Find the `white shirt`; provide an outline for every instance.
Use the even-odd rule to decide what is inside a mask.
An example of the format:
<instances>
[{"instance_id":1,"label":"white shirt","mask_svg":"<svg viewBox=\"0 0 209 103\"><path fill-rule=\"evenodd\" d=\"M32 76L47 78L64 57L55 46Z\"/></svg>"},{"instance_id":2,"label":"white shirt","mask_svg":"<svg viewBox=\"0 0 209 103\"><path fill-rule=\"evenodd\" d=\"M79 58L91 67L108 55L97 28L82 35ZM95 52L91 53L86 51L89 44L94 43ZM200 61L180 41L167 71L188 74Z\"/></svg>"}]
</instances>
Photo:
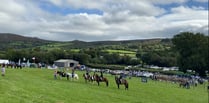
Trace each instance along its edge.
<instances>
[{"instance_id":1,"label":"white shirt","mask_svg":"<svg viewBox=\"0 0 209 103\"><path fill-rule=\"evenodd\" d=\"M2 67L1 71L3 72L1 73L5 73L5 67Z\"/></svg>"}]
</instances>

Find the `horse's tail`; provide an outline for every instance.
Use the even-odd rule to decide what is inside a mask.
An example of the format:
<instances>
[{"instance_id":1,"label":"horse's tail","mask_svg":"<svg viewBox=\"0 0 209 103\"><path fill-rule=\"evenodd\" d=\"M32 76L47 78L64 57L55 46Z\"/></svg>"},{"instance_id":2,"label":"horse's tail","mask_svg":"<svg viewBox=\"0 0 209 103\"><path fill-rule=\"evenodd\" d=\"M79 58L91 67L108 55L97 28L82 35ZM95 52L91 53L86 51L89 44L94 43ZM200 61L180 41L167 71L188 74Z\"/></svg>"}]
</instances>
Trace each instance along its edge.
<instances>
[{"instance_id":1,"label":"horse's tail","mask_svg":"<svg viewBox=\"0 0 209 103\"><path fill-rule=\"evenodd\" d=\"M124 82L125 90L128 90L128 81L126 79Z\"/></svg>"}]
</instances>

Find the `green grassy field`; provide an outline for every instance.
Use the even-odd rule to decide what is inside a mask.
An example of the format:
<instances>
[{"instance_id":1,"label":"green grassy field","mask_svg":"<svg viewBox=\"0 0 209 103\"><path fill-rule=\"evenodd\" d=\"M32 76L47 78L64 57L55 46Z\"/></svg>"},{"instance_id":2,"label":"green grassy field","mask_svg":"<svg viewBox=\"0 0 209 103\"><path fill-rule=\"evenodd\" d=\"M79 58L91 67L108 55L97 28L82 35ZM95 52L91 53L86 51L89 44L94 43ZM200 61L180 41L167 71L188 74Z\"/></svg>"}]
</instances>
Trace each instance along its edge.
<instances>
[{"instance_id":1,"label":"green grassy field","mask_svg":"<svg viewBox=\"0 0 209 103\"><path fill-rule=\"evenodd\" d=\"M136 57L136 52L123 50L119 50L107 49L108 50L103 50L108 52L111 53L117 53L121 55L121 56L126 55L130 56L131 57Z\"/></svg>"},{"instance_id":2,"label":"green grassy field","mask_svg":"<svg viewBox=\"0 0 209 103\"><path fill-rule=\"evenodd\" d=\"M148 83L141 83L139 78L128 79L129 83L129 90L124 90L124 85L118 90L114 81L114 76L107 74L103 75L109 79L109 87L106 87L104 82L99 87L95 82L94 84L90 83L85 83L81 75L85 72L76 71L79 75L80 79L77 81L67 81L64 77L62 80L58 79L59 80L54 80L53 75L53 70L41 69L7 69L5 77L0 76L0 102L3 103L207 103L208 97L206 87L206 85L199 85L195 88L187 89L179 88L177 84L174 84L165 82L161 82L153 81L149 80Z\"/></svg>"},{"instance_id":3,"label":"green grassy field","mask_svg":"<svg viewBox=\"0 0 209 103\"><path fill-rule=\"evenodd\" d=\"M64 46L70 45L70 43L66 43L62 42L64 43L53 43L45 45L39 46L42 50L48 50L49 51L54 50L58 50L62 49L63 45Z\"/></svg>"}]
</instances>

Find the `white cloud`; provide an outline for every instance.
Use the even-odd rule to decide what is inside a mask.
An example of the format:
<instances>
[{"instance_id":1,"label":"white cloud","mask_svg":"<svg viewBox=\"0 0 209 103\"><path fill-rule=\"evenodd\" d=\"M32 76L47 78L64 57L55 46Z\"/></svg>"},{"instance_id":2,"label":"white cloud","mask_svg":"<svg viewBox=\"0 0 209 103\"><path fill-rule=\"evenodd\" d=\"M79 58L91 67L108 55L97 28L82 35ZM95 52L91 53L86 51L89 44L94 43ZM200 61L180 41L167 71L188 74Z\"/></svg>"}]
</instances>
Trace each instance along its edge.
<instances>
[{"instance_id":1,"label":"white cloud","mask_svg":"<svg viewBox=\"0 0 209 103\"><path fill-rule=\"evenodd\" d=\"M57 6L62 6L64 2L63 0L50 0L48 1ZM47 1L48 0L46 0L46 1Z\"/></svg>"},{"instance_id":2,"label":"white cloud","mask_svg":"<svg viewBox=\"0 0 209 103\"><path fill-rule=\"evenodd\" d=\"M143 0L154 4L165 4L163 5L167 4L171 4L174 3L181 4L186 2L190 0Z\"/></svg>"},{"instance_id":3,"label":"white cloud","mask_svg":"<svg viewBox=\"0 0 209 103\"><path fill-rule=\"evenodd\" d=\"M209 1L207 0L193 0L197 2L207 3Z\"/></svg>"},{"instance_id":4,"label":"white cloud","mask_svg":"<svg viewBox=\"0 0 209 103\"><path fill-rule=\"evenodd\" d=\"M176 34L182 31L202 32L208 34L208 11L199 6L187 7L185 3L189 0L133 0L131 2L128 0L95 0L87 0L84 3L83 0L44 0L45 3L50 3L60 8L72 7L76 9L77 8L97 9L103 12L103 14L72 13L63 15L57 13L55 14L41 8L42 2L37 1L15 0L2 0L0 7L0 32L7 32L19 34L51 40L56 40L65 41L77 39L82 40L88 41L109 40L133 39L148 38L167 37L171 37ZM160 6L157 6L158 4L163 5L171 4L173 3L177 3L182 6L175 7L168 11ZM7 4L11 6L11 9L4 5Z\"/></svg>"},{"instance_id":5,"label":"white cloud","mask_svg":"<svg viewBox=\"0 0 209 103\"><path fill-rule=\"evenodd\" d=\"M103 7L103 5L104 5L106 0L85 0L87 1L79 0L67 0L68 5L72 6L76 8L89 8L90 9Z\"/></svg>"},{"instance_id":6,"label":"white cloud","mask_svg":"<svg viewBox=\"0 0 209 103\"><path fill-rule=\"evenodd\" d=\"M20 15L24 14L26 12L26 8L24 7L25 6L18 3L13 0L1 0L0 7L1 12L4 12L9 14L13 16Z\"/></svg>"}]
</instances>

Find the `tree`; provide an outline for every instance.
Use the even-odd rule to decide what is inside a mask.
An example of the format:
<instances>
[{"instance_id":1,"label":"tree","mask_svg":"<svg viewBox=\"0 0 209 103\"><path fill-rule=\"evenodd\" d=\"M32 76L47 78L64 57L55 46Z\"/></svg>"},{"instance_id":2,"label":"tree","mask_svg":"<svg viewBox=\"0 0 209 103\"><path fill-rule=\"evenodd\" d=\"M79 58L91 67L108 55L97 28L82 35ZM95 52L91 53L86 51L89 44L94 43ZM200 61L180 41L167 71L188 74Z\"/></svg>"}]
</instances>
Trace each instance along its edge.
<instances>
[{"instance_id":1,"label":"tree","mask_svg":"<svg viewBox=\"0 0 209 103\"><path fill-rule=\"evenodd\" d=\"M175 35L172 41L174 45L173 49L174 48L179 54L178 59L177 63L178 62L179 69L184 72L185 72L188 70L192 70L194 71L201 76L206 76L206 70L208 70L208 37L203 34L199 33L193 34L195 33L187 32L182 32L182 33Z\"/></svg>"},{"instance_id":2,"label":"tree","mask_svg":"<svg viewBox=\"0 0 209 103\"><path fill-rule=\"evenodd\" d=\"M88 64L90 59L90 56L88 54L80 53L77 53L73 54L73 59L77 60L77 62L78 60L80 64Z\"/></svg>"}]
</instances>

